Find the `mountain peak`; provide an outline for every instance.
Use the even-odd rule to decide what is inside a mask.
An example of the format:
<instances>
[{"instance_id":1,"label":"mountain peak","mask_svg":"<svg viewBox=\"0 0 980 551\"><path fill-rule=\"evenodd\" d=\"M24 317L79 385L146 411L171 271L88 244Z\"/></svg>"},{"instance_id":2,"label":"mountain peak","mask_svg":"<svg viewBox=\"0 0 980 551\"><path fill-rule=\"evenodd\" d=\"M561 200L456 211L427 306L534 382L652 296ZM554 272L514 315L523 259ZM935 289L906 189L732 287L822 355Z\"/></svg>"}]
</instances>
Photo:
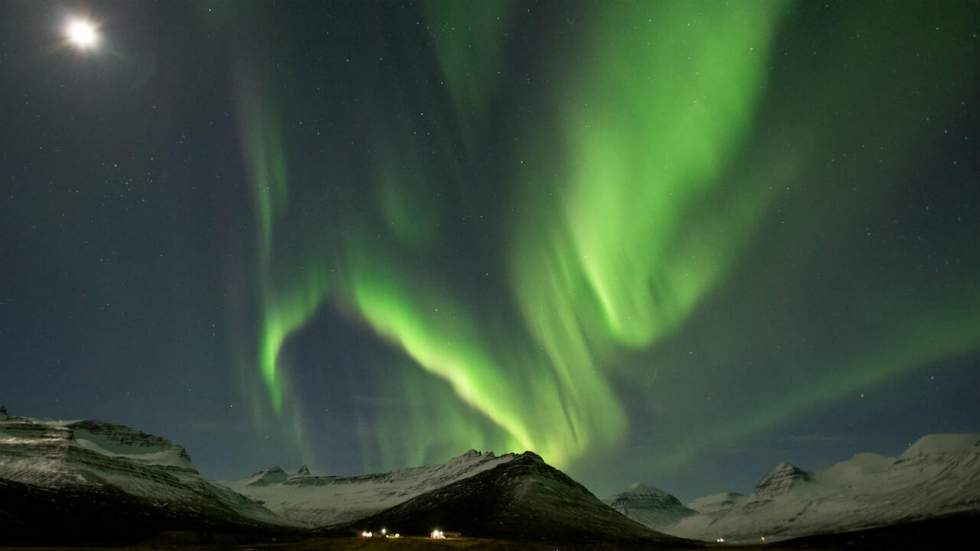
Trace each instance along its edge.
<instances>
[{"instance_id":1,"label":"mountain peak","mask_svg":"<svg viewBox=\"0 0 980 551\"><path fill-rule=\"evenodd\" d=\"M913 444L902 454L903 458L949 453L968 452L980 452L980 434L972 433L962 433L960 434L932 434L923 436Z\"/></svg>"},{"instance_id":2,"label":"mountain peak","mask_svg":"<svg viewBox=\"0 0 980 551\"><path fill-rule=\"evenodd\" d=\"M633 483L622 493L628 493L636 495L670 495L660 489L653 487L643 483Z\"/></svg>"},{"instance_id":3,"label":"mountain peak","mask_svg":"<svg viewBox=\"0 0 980 551\"><path fill-rule=\"evenodd\" d=\"M281 483L286 481L288 477L287 473L279 466L271 466L252 475L248 483L249 486L262 486Z\"/></svg>"},{"instance_id":4,"label":"mountain peak","mask_svg":"<svg viewBox=\"0 0 980 551\"><path fill-rule=\"evenodd\" d=\"M797 476L804 475L807 473L803 469L789 462L781 462L771 469L767 476L780 475L786 475Z\"/></svg>"},{"instance_id":5,"label":"mountain peak","mask_svg":"<svg viewBox=\"0 0 980 551\"><path fill-rule=\"evenodd\" d=\"M451 458L450 461L465 461L484 458L491 459L496 457L493 451L484 452L474 449L470 449L460 455Z\"/></svg>"},{"instance_id":6,"label":"mountain peak","mask_svg":"<svg viewBox=\"0 0 980 551\"><path fill-rule=\"evenodd\" d=\"M775 467L758 482L755 487L755 494L770 496L786 493L789 489L796 486L801 483L806 482L811 480L811 474L796 466L790 463L782 462Z\"/></svg>"},{"instance_id":7,"label":"mountain peak","mask_svg":"<svg viewBox=\"0 0 980 551\"><path fill-rule=\"evenodd\" d=\"M605 500L608 505L627 516L636 520L649 527L657 528L675 523L683 518L697 513L685 506L674 496L660 489L641 483L634 483L624 491Z\"/></svg>"},{"instance_id":8,"label":"mountain peak","mask_svg":"<svg viewBox=\"0 0 980 551\"><path fill-rule=\"evenodd\" d=\"M518 455L519 457L526 458L541 463L545 463L544 459L539 455L534 452L530 451L526 451Z\"/></svg>"},{"instance_id":9,"label":"mountain peak","mask_svg":"<svg viewBox=\"0 0 980 551\"><path fill-rule=\"evenodd\" d=\"M102 449L104 452L120 454L147 454L152 455L153 461L162 464L170 463L182 467L191 468L191 459L185 448L165 438L143 432L125 425L105 421L91 420L82 420L66 423L65 427L71 430L75 439L88 441Z\"/></svg>"},{"instance_id":10,"label":"mountain peak","mask_svg":"<svg viewBox=\"0 0 980 551\"><path fill-rule=\"evenodd\" d=\"M10 416L0 420L11 445L31 445L36 438L43 438L49 443L63 442L68 445L63 449L82 450L147 465L182 471L196 471L186 450L181 446L167 439L146 433L121 424L91 420L57 420Z\"/></svg>"},{"instance_id":11,"label":"mountain peak","mask_svg":"<svg viewBox=\"0 0 980 551\"><path fill-rule=\"evenodd\" d=\"M618 504L635 506L640 505L646 508L655 507L660 509L669 508L686 508L676 497L660 489L641 483L634 483L622 492L613 496L607 500L610 504Z\"/></svg>"},{"instance_id":12,"label":"mountain peak","mask_svg":"<svg viewBox=\"0 0 980 551\"><path fill-rule=\"evenodd\" d=\"M640 544L673 543L682 545L686 542L650 530L605 506L583 486L543 461L537 454L526 452L470 476L441 485L369 517L358 519L348 524L332 526L326 534L344 534L374 526L397 527L402 534L426 534L435 526L452 529L473 537L491 537L504 539L586 543L605 542Z\"/></svg>"}]
</instances>

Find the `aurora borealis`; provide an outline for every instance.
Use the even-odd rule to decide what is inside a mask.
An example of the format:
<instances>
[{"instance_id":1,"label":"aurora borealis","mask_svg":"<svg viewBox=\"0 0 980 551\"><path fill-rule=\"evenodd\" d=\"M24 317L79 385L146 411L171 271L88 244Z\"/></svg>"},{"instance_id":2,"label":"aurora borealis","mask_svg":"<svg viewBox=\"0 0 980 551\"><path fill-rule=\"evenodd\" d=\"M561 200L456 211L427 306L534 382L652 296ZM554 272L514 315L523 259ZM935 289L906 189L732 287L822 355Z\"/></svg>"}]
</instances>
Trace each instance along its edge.
<instances>
[{"instance_id":1,"label":"aurora borealis","mask_svg":"<svg viewBox=\"0 0 980 551\"><path fill-rule=\"evenodd\" d=\"M975 3L910 4L755 2L494 2L103 2L89 7L103 34L98 52L66 52L47 29L63 8L51 2L12 2L3 6L4 139L2 325L4 382L0 402L38 415L113 418L181 440L206 472L233 477L263 464L308 464L323 472L352 473L440 461L471 448L508 452L531 449L601 493L640 480L689 496L727 484L749 484L769 464L788 459L810 467L858 450L893 452L925 432L977 431L980 408L980 183L978 179L979 11Z\"/></svg>"}]
</instances>

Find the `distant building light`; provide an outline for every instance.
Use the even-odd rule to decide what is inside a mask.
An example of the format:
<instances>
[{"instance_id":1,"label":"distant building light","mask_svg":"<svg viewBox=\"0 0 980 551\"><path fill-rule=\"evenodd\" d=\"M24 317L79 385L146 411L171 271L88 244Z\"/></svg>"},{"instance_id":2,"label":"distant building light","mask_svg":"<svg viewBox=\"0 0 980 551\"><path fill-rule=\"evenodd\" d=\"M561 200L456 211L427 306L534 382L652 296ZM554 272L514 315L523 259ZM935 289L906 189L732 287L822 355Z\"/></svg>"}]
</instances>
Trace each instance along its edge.
<instances>
[{"instance_id":1,"label":"distant building light","mask_svg":"<svg viewBox=\"0 0 980 551\"><path fill-rule=\"evenodd\" d=\"M373 532L367 531L362 531L361 533L361 537L370 538L374 537L373 536Z\"/></svg>"},{"instance_id":2,"label":"distant building light","mask_svg":"<svg viewBox=\"0 0 980 551\"><path fill-rule=\"evenodd\" d=\"M443 531L438 529L435 529L431 532L430 537L432 539L446 539L446 537Z\"/></svg>"},{"instance_id":3,"label":"distant building light","mask_svg":"<svg viewBox=\"0 0 980 551\"><path fill-rule=\"evenodd\" d=\"M395 533L393 534L388 534L384 537L391 539L395 539L400 538L400 533Z\"/></svg>"},{"instance_id":4,"label":"distant building light","mask_svg":"<svg viewBox=\"0 0 980 551\"><path fill-rule=\"evenodd\" d=\"M765 543L767 540L766 536L761 536L760 539L761 542Z\"/></svg>"},{"instance_id":5,"label":"distant building light","mask_svg":"<svg viewBox=\"0 0 980 551\"><path fill-rule=\"evenodd\" d=\"M387 533L387 532L386 528L382 528L380 531L382 535L386 535Z\"/></svg>"}]
</instances>

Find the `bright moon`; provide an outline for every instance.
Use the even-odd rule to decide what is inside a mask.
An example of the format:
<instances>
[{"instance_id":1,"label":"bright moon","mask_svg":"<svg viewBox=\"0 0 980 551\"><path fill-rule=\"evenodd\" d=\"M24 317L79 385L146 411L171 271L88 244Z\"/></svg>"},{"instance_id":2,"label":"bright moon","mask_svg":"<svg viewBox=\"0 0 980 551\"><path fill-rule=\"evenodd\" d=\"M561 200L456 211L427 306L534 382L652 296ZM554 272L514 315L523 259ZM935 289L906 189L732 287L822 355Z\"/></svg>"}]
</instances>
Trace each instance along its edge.
<instances>
[{"instance_id":1,"label":"bright moon","mask_svg":"<svg viewBox=\"0 0 980 551\"><path fill-rule=\"evenodd\" d=\"M88 50L93 48L97 45L99 37L95 25L90 21L83 19L72 19L67 24L65 28L65 33L70 43L77 48L81 50Z\"/></svg>"}]
</instances>

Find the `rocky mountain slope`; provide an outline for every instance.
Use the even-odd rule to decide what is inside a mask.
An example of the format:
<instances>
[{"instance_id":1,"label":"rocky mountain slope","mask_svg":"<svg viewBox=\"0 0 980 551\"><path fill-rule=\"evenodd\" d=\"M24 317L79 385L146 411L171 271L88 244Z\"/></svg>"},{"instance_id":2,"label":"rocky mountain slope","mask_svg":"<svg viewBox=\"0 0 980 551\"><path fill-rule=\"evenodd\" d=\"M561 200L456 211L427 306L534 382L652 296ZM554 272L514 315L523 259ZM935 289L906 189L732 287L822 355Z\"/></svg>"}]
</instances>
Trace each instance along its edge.
<instances>
[{"instance_id":1,"label":"rocky mountain slope","mask_svg":"<svg viewBox=\"0 0 980 551\"><path fill-rule=\"evenodd\" d=\"M61 535L65 541L124 542L169 530L248 531L276 530L284 521L252 500L202 478L183 448L167 440L120 425L94 421L55 421L18 417L0 417L0 515L6 525L0 538L7 541L56 541Z\"/></svg>"},{"instance_id":2,"label":"rocky mountain slope","mask_svg":"<svg viewBox=\"0 0 980 551\"><path fill-rule=\"evenodd\" d=\"M600 501L585 488L532 453L525 452L473 475L420 495L373 516L334 529L329 532L335 534L385 529L403 534L428 534L435 529L477 537L489 537L525 541L574 542L580 543L597 542L646 545L669 544L676 548L687 546L689 542L658 533L626 517Z\"/></svg>"},{"instance_id":3,"label":"rocky mountain slope","mask_svg":"<svg viewBox=\"0 0 980 551\"><path fill-rule=\"evenodd\" d=\"M980 513L980 434L942 434L923 437L898 457L888 457L864 452L823 470L811 473L787 463L779 464L762 478L750 496L725 493L698 499L688 505L699 514L685 516L674 522L665 522L663 518L647 515L636 508L625 511L633 518L665 533L710 541L723 538L730 542L758 542L763 536L769 541L819 534L851 532L904 523Z\"/></svg>"}]
</instances>

